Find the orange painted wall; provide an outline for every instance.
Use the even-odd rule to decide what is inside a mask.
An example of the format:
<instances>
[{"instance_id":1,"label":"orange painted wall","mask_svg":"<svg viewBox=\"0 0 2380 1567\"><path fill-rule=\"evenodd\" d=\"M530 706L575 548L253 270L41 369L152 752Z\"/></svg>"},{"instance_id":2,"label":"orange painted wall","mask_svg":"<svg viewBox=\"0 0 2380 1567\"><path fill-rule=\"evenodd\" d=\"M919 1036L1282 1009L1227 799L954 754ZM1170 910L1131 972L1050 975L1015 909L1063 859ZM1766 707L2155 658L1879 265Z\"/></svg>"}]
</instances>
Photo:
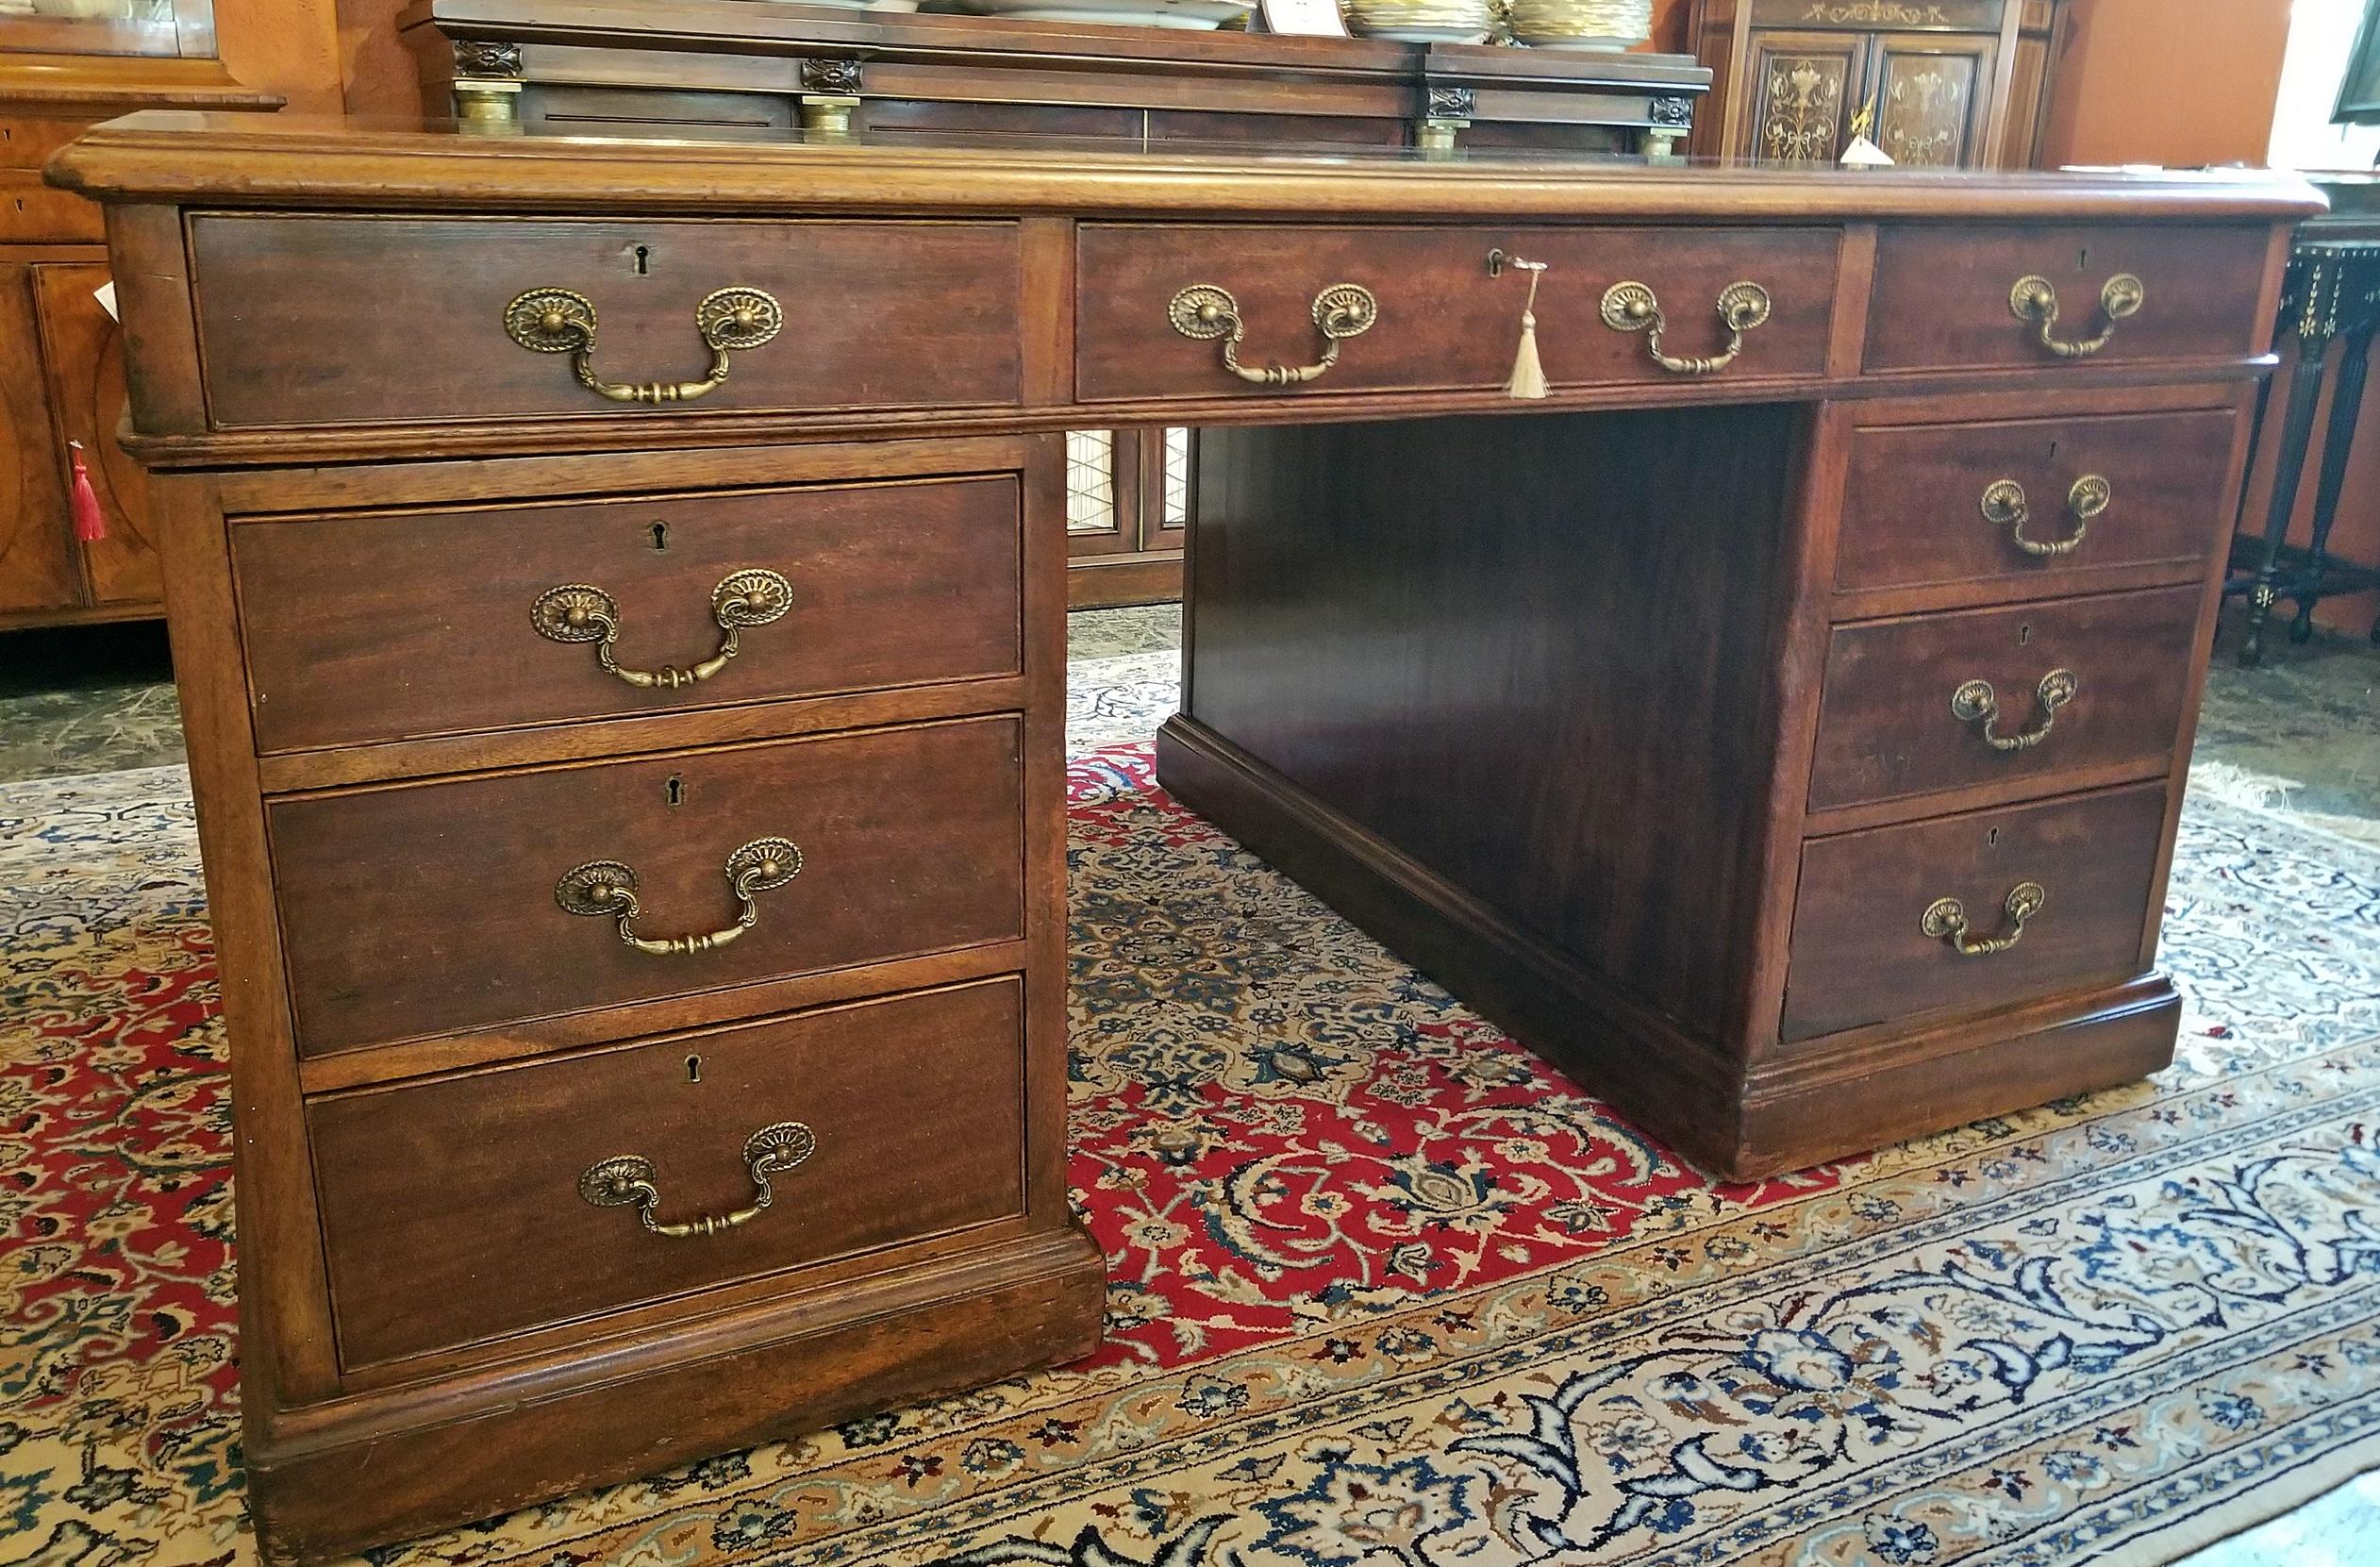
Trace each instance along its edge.
<instances>
[{"instance_id":1,"label":"orange painted wall","mask_svg":"<svg viewBox=\"0 0 2380 1567\"><path fill-rule=\"evenodd\" d=\"M375 116L413 116L422 112L418 70L411 54L399 40L395 18L410 0L336 0L337 33L349 113Z\"/></svg>"},{"instance_id":2,"label":"orange painted wall","mask_svg":"<svg viewBox=\"0 0 2380 1567\"><path fill-rule=\"evenodd\" d=\"M1657 52L1690 53L1694 50L1688 27L1690 0L1655 0L1653 25L1648 48Z\"/></svg>"},{"instance_id":3,"label":"orange painted wall","mask_svg":"<svg viewBox=\"0 0 2380 1567\"><path fill-rule=\"evenodd\" d=\"M2228 162L2262 163L2266 155L2288 33L2289 0L2070 0L2067 41L2054 75L2052 111L2045 140L2045 161L2059 163L2144 162L2178 166Z\"/></svg>"},{"instance_id":4,"label":"orange painted wall","mask_svg":"<svg viewBox=\"0 0 2380 1567\"><path fill-rule=\"evenodd\" d=\"M243 86L283 94L291 113L335 114L341 112L343 77L340 65L332 0L214 0L219 53L228 73Z\"/></svg>"}]
</instances>

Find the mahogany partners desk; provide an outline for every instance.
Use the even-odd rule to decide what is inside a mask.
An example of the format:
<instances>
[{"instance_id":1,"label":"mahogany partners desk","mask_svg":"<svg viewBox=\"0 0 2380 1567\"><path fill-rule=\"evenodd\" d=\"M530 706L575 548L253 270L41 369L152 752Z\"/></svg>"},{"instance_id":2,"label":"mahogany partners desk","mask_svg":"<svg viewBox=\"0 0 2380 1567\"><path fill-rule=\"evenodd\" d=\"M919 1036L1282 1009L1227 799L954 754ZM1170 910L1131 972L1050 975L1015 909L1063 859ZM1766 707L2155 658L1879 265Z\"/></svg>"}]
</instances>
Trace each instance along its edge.
<instances>
[{"instance_id":1,"label":"mahogany partners desk","mask_svg":"<svg viewBox=\"0 0 2380 1567\"><path fill-rule=\"evenodd\" d=\"M132 364L130 446L153 473L233 1060L247 1464L261 1543L280 1559L344 1551L1087 1351L1100 1322L1103 1259L1069 1217L1064 1180L1063 434L1067 426L1203 425L1185 708L1159 740L1168 787L1705 1166L1749 1176L2145 1074L2170 1059L2179 1004L2153 959L2233 494L2292 225L2320 200L2283 179L1699 172L1554 160L481 139L143 114L70 148L51 177L104 201ZM1548 400L1506 393L1531 280Z\"/></svg>"}]
</instances>

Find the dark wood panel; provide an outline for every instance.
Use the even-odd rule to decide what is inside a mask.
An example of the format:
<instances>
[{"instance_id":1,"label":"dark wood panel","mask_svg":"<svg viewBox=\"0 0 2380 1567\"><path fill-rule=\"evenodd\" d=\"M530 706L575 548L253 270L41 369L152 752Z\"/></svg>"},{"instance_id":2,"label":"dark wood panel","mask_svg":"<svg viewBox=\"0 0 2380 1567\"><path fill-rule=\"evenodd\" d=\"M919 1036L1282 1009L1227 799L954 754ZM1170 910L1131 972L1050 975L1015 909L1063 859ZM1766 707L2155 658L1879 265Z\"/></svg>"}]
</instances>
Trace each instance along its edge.
<instances>
[{"instance_id":1,"label":"dark wood panel","mask_svg":"<svg viewBox=\"0 0 2380 1567\"><path fill-rule=\"evenodd\" d=\"M529 352L506 336L506 305L528 289L561 288L586 295L598 313L593 374L619 382L677 381L701 377L710 362L694 323L697 304L715 290L741 284L772 292L787 314L776 340L733 355L730 380L698 402L672 405L674 412L1014 404L1020 396L1018 234L1014 223L476 220L216 215L192 221L199 322L211 420L228 426L628 411L576 384L566 354Z\"/></svg>"},{"instance_id":2,"label":"dark wood panel","mask_svg":"<svg viewBox=\"0 0 2380 1567\"><path fill-rule=\"evenodd\" d=\"M2228 409L1861 429L1855 435L1837 557L1836 586L1844 591L1997 580L2014 592L2045 593L2078 585L2078 574L2149 563L2203 561L2211 554L2231 511L2222 490L2236 417ZM2030 516L2023 537L2041 545L2064 542L2077 531L2069 503L2075 485L2089 475L2107 480L2105 510L2089 520L2082 542L2067 554L2039 557L2019 547L2010 523L1991 521L1983 509L1986 492L2004 479L2021 486Z\"/></svg>"},{"instance_id":3,"label":"dark wood panel","mask_svg":"<svg viewBox=\"0 0 2380 1567\"><path fill-rule=\"evenodd\" d=\"M1023 984L1006 979L310 1102L308 1111L342 1363L350 1367L478 1341L1016 1215L1023 1211ZM576 1182L596 1162L633 1153L650 1160L663 1225L730 1214L754 1199L743 1142L765 1125L789 1121L809 1128L815 1150L772 1180L772 1205L738 1228L676 1239L644 1229L634 1207L598 1208L582 1199Z\"/></svg>"},{"instance_id":4,"label":"dark wood panel","mask_svg":"<svg viewBox=\"0 0 2380 1567\"><path fill-rule=\"evenodd\" d=\"M302 1055L724 987L1019 936L1022 928L1021 725L1002 717L284 800L268 808L275 873ZM608 918L570 915L556 904L562 874L591 860L622 860L637 874L641 934L669 938L729 928L739 911L723 866L738 845L772 835L792 840L805 862L791 884L759 894L757 922L732 944L701 954L655 957L624 945Z\"/></svg>"},{"instance_id":5,"label":"dark wood panel","mask_svg":"<svg viewBox=\"0 0 2380 1567\"><path fill-rule=\"evenodd\" d=\"M1092 224L1079 231L1078 396L1087 401L1215 395L1238 388L1253 397L1281 398L1365 388L1501 388L1512 372L1527 280L1514 269L1491 277L1486 264L1490 249L1547 263L1536 308L1542 365L1553 383L1666 383L1677 379L1651 361L1643 335L1612 330L1599 319L1602 296L1616 282L1640 281L1655 288L1671 323L1664 347L1672 355L1712 355L1725 344L1715 304L1722 291L1740 279L1762 283L1773 295L1773 318L1751 333L1741 359L1714 380L1819 374L1824 368L1839 236L1833 228L1751 230L1414 228ZM1225 288L1238 302L1246 332L1240 358L1247 367L1311 362L1323 346L1312 316L1315 296L1341 281L1368 288L1379 303L1377 324L1343 343L1339 364L1304 387L1247 388L1223 368L1219 342L1184 338L1168 324L1168 304L1181 288L1201 282Z\"/></svg>"},{"instance_id":6,"label":"dark wood panel","mask_svg":"<svg viewBox=\"0 0 2380 1567\"><path fill-rule=\"evenodd\" d=\"M2021 278L2039 275L2054 285L2059 307L2058 337L2076 342L2090 339L2105 326L2100 299L2106 282L2122 273L2138 276L2146 289L2139 312L2122 322L2093 362L2254 354L2265 347L2246 302L2256 298L2271 233L2264 225L2229 227L2105 224L2052 225L1887 227L1880 242L1866 363L1873 370L2073 364L2040 345L2037 327L2014 313L2010 294Z\"/></svg>"},{"instance_id":7,"label":"dark wood panel","mask_svg":"<svg viewBox=\"0 0 2380 1567\"><path fill-rule=\"evenodd\" d=\"M1817 840L1806 848L1792 933L1783 1035L1796 1041L1882 1022L1913 1022L1940 1009L1985 1011L2062 988L2120 981L2137 975L2165 816L2167 785L2161 780L2122 791ZM1939 898L1958 899L1979 942L2010 933L2003 905L2014 889L2030 881L2048 894L2014 946L1991 956L1967 956L1922 928L1922 916Z\"/></svg>"},{"instance_id":8,"label":"dark wood panel","mask_svg":"<svg viewBox=\"0 0 2380 1567\"><path fill-rule=\"evenodd\" d=\"M1013 477L829 487L244 524L232 531L258 742L267 751L424 736L507 725L698 709L724 704L1014 674L1020 670L1021 495ZM720 583L753 568L777 571L792 587L783 618L740 631L736 659L699 685L638 689L602 671L592 643L558 643L538 633L530 613L541 595L563 585L591 584L610 594L620 612L619 663L637 670L691 666L714 655L724 636L711 602Z\"/></svg>"},{"instance_id":9,"label":"dark wood panel","mask_svg":"<svg viewBox=\"0 0 2380 1567\"><path fill-rule=\"evenodd\" d=\"M986 103L873 96L864 102L858 112L871 135L915 132L938 134L1066 136L1140 138L1146 130L1144 112L1139 109L1083 105Z\"/></svg>"},{"instance_id":10,"label":"dark wood panel","mask_svg":"<svg viewBox=\"0 0 2380 1567\"><path fill-rule=\"evenodd\" d=\"M1788 408L1512 417L1201 432L1199 520L1191 532L1190 714L1201 724L1538 937L1707 1037L1719 1036L1731 997L1727 973L1750 937L1742 863L1769 767L1762 710L1779 532L1798 416ZM1584 612L1626 583L1625 613Z\"/></svg>"},{"instance_id":11,"label":"dark wood panel","mask_svg":"<svg viewBox=\"0 0 2380 1567\"><path fill-rule=\"evenodd\" d=\"M2060 774L2134 763L2159 772L2171 756L2189 683L2202 592L2196 584L2156 592L2103 595L1985 610L1932 614L1838 628L1830 642L1809 798L1812 810L1983 784L2054 788ZM2006 753L1986 742L1982 722L1963 720L1954 709L1954 693L1972 680L1990 683L1999 714L1991 732L2002 739L2030 733L2043 723L2039 689L2046 676L2060 669L2076 676L2075 695L2052 714L2047 737L2029 748Z\"/></svg>"},{"instance_id":12,"label":"dark wood panel","mask_svg":"<svg viewBox=\"0 0 2380 1567\"><path fill-rule=\"evenodd\" d=\"M1148 113L1146 131L1151 142L1191 142L1281 145L1347 144L1401 147L1406 140L1407 123L1402 119L1285 112L1270 113L1155 109Z\"/></svg>"}]
</instances>

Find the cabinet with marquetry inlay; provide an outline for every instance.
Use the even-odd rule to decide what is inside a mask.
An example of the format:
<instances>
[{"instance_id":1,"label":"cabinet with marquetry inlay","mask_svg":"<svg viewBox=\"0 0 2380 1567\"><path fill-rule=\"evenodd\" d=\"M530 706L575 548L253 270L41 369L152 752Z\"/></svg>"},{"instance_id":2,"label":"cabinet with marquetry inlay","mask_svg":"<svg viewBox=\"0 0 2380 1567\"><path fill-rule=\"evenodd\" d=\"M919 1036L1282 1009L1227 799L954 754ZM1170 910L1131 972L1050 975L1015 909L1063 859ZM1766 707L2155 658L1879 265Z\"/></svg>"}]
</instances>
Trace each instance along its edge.
<instances>
[{"instance_id":1,"label":"cabinet with marquetry inlay","mask_svg":"<svg viewBox=\"0 0 2380 1567\"><path fill-rule=\"evenodd\" d=\"M1923 167L2022 168L2035 165L2057 34L2068 8L2065 0L1696 0L1689 27L1700 58L1714 71L1714 109L1698 120L1693 148L1700 154L1790 162L1834 163L1861 128L1900 164Z\"/></svg>"}]
</instances>

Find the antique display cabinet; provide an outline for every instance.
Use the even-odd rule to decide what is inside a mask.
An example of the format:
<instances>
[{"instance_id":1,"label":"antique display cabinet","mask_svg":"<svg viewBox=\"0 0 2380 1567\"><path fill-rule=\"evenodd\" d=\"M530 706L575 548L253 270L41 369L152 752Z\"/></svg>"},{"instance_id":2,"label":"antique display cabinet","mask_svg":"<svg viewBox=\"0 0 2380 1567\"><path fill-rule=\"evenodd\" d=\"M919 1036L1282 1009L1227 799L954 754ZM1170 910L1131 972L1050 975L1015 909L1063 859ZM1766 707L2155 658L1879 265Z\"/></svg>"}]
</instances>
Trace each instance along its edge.
<instances>
[{"instance_id":1,"label":"antique display cabinet","mask_svg":"<svg viewBox=\"0 0 2380 1567\"><path fill-rule=\"evenodd\" d=\"M42 161L92 124L139 107L275 108L278 98L241 89L216 58L209 0L22 0L0 12L0 627L150 617L161 614L161 589L143 481L113 440L125 400L118 327L103 294L108 278L100 208L42 182Z\"/></svg>"},{"instance_id":2,"label":"antique display cabinet","mask_svg":"<svg viewBox=\"0 0 2380 1567\"><path fill-rule=\"evenodd\" d=\"M1693 150L1701 154L1824 164L1839 158L1859 125L1896 162L1910 166L2015 169L2034 167L2052 67L2068 0L1695 0L1689 26L1694 48L1715 74L1713 110L1698 123Z\"/></svg>"}]
</instances>

